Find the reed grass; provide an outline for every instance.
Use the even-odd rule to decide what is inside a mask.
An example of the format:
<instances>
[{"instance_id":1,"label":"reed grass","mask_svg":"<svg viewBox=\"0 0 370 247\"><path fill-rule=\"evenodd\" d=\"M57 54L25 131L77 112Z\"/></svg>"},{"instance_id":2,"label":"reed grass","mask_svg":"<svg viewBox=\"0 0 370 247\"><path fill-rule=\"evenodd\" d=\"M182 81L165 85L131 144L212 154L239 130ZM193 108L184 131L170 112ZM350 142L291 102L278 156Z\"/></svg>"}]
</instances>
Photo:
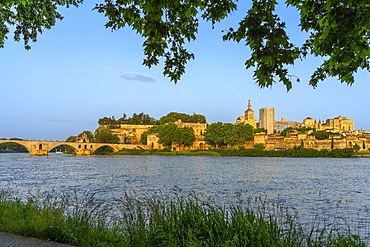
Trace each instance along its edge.
<instances>
[{"instance_id":1,"label":"reed grass","mask_svg":"<svg viewBox=\"0 0 370 247\"><path fill-rule=\"evenodd\" d=\"M349 233L338 233L328 228L329 224L319 229L313 227L309 230L298 222L298 218L284 207L269 204L262 198L252 198L239 202L234 205L217 205L212 199L199 195L192 194L187 197L178 196L168 197L161 194L156 194L152 196L140 196L134 193L124 194L121 198L109 203L95 199L96 195L92 193L55 196L55 193L37 193L22 199L15 197L13 193L6 190L0 190L0 231L7 232L79 246L311 246L365 246L364 242L356 235Z\"/></svg>"}]
</instances>

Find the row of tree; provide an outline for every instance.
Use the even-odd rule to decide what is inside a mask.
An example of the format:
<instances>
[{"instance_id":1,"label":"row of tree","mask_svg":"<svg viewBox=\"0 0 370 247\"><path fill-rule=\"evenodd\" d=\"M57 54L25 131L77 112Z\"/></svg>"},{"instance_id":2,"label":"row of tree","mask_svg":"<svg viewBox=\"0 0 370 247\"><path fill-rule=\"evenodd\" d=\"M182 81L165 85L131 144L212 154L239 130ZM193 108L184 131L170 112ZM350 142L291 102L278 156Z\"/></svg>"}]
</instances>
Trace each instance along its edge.
<instances>
[{"instance_id":1,"label":"row of tree","mask_svg":"<svg viewBox=\"0 0 370 247\"><path fill-rule=\"evenodd\" d=\"M247 124L246 125L242 124L237 124L235 125L230 123L226 123L216 122L218 123L213 123L209 125L205 134L205 141L210 144L217 148L221 146L243 145L246 141L252 141L255 133L263 132L267 133L265 129L254 129L251 125Z\"/></svg>"},{"instance_id":2,"label":"row of tree","mask_svg":"<svg viewBox=\"0 0 370 247\"><path fill-rule=\"evenodd\" d=\"M158 120L148 114L142 113L136 114L138 113L133 113L132 117L127 117L125 112L121 118L117 119L114 116L110 117L104 117L99 119L98 122L99 126L106 125L114 128L121 124L142 125L155 125L169 123L173 123L178 120L187 123L206 123L206 117L203 115L194 113L191 115L185 113L171 112L166 115L162 117Z\"/></svg>"},{"instance_id":3,"label":"row of tree","mask_svg":"<svg viewBox=\"0 0 370 247\"><path fill-rule=\"evenodd\" d=\"M316 128L306 127L297 128L291 127L287 127L289 128L285 128L281 133L282 136L287 136L287 134L291 131L298 131L299 133L303 133L308 134L309 131L311 131L310 135L315 137L318 140L324 140L329 139L329 138L334 136L335 135L339 135L336 133L331 133L324 131L326 130L321 130L317 131Z\"/></svg>"},{"instance_id":4,"label":"row of tree","mask_svg":"<svg viewBox=\"0 0 370 247\"><path fill-rule=\"evenodd\" d=\"M146 137L148 133L151 134L155 133L158 134L158 142L168 148L170 148L172 144L177 144L181 146L188 147L189 147L193 144L196 139L193 128L189 127L185 127L179 128L176 124L172 123L167 123L169 124L163 124L155 126L149 129L149 131L142 134L141 141L143 144L147 144L146 141Z\"/></svg>"},{"instance_id":5,"label":"row of tree","mask_svg":"<svg viewBox=\"0 0 370 247\"><path fill-rule=\"evenodd\" d=\"M154 125L158 124L158 120L154 118L149 116L149 115L142 112L143 113L136 114L138 113L133 113L132 117L126 117L128 116L124 113L122 117L116 120L114 116L110 117L104 117L99 119L98 122L99 125L111 125L113 126L123 124L142 125Z\"/></svg>"}]
</instances>

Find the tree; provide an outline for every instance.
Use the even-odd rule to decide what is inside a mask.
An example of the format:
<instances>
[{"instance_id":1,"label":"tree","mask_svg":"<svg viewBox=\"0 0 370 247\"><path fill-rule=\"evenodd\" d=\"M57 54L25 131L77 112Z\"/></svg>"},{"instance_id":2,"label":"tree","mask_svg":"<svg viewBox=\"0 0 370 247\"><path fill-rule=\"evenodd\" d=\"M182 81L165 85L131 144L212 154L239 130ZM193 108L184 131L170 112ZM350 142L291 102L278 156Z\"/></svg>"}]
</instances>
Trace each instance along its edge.
<instances>
[{"instance_id":1,"label":"tree","mask_svg":"<svg viewBox=\"0 0 370 247\"><path fill-rule=\"evenodd\" d=\"M76 142L77 138L77 136L69 136L66 140L66 142Z\"/></svg>"},{"instance_id":2,"label":"tree","mask_svg":"<svg viewBox=\"0 0 370 247\"><path fill-rule=\"evenodd\" d=\"M162 125L159 129L158 135L159 141L157 141L161 144L162 144L167 147L171 147L172 143L176 141L175 137L176 133L178 127L174 124L173 123L169 123L169 124Z\"/></svg>"},{"instance_id":3,"label":"tree","mask_svg":"<svg viewBox=\"0 0 370 247\"><path fill-rule=\"evenodd\" d=\"M253 149L259 152L262 152L265 148L264 144L260 143L256 143L255 145L254 143Z\"/></svg>"},{"instance_id":4,"label":"tree","mask_svg":"<svg viewBox=\"0 0 370 247\"><path fill-rule=\"evenodd\" d=\"M189 147L193 144L196 139L195 137L193 128L189 127L184 127L182 128L177 128L175 136L174 142L180 145L185 145L183 146Z\"/></svg>"},{"instance_id":5,"label":"tree","mask_svg":"<svg viewBox=\"0 0 370 247\"><path fill-rule=\"evenodd\" d=\"M78 135L78 137L82 137L85 133L87 137L87 138L89 141L90 142L93 140L94 136L92 132L90 131L84 130L86 131L84 131Z\"/></svg>"},{"instance_id":6,"label":"tree","mask_svg":"<svg viewBox=\"0 0 370 247\"><path fill-rule=\"evenodd\" d=\"M314 132L313 134L317 140L325 140L329 138L329 133L328 133L325 131L316 131L318 132Z\"/></svg>"},{"instance_id":7,"label":"tree","mask_svg":"<svg viewBox=\"0 0 370 247\"><path fill-rule=\"evenodd\" d=\"M221 145L225 144L224 143L222 131L223 131L222 128L223 124L220 122L216 122L218 123L213 123L208 126L206 131L204 135L205 137L205 141L210 144L217 148Z\"/></svg>"},{"instance_id":8,"label":"tree","mask_svg":"<svg viewBox=\"0 0 370 247\"><path fill-rule=\"evenodd\" d=\"M251 55L245 64L247 68L254 67L254 76L259 86L264 87L270 86L278 80L286 86L287 90L291 89L293 76L288 73L288 67L294 64L296 60L304 58L309 54L315 56L324 57L324 61L312 75L309 83L315 87L317 83L328 77L338 76L340 81L349 84L354 82L353 74L359 69L370 69L369 60L369 53L370 49L369 34L370 24L369 20L370 4L368 0L348 1L344 0L330 1L320 1L286 0L286 6L296 8L300 15L300 25L303 32L311 34L305 43L300 47L290 42L286 29L285 23L280 19L275 10L277 0L251 0L252 5L236 29L232 28L223 36L224 40L231 40L244 43L251 48ZM224 19L237 9L236 0L164 1L139 1L129 0L124 2L111 0L105 0L105 4L99 4L95 7L100 13L104 13L108 20L106 26L115 30L129 26L145 39L143 44L145 57L143 64L149 67L159 64L159 58L164 57L164 75L168 76L172 81L177 82L185 71L185 65L190 59L194 59L194 54L184 48L184 44L195 40L198 29L199 17L214 24Z\"/></svg>"},{"instance_id":9,"label":"tree","mask_svg":"<svg viewBox=\"0 0 370 247\"><path fill-rule=\"evenodd\" d=\"M63 18L61 14L57 10L59 6L64 6L68 8L71 5L77 6L83 2L83 0L60 0L56 1L48 0L3 0L0 6L0 48L3 48L5 40L6 40L11 29L10 26L15 26L14 33L14 40L19 41L23 39L25 48L30 49L29 41L36 42L38 33L42 33L44 28L49 29L56 24L56 20L62 20Z\"/></svg>"},{"instance_id":10,"label":"tree","mask_svg":"<svg viewBox=\"0 0 370 247\"><path fill-rule=\"evenodd\" d=\"M177 121L178 120L180 120L185 123L206 123L206 117L200 114L193 113L193 115L185 114L187 113L170 112L165 116L161 117L159 121L160 124L173 123Z\"/></svg>"},{"instance_id":11,"label":"tree","mask_svg":"<svg viewBox=\"0 0 370 247\"><path fill-rule=\"evenodd\" d=\"M237 134L237 139L236 144L243 144L247 141L250 141L254 139L254 135L255 131L253 127L251 125L247 124L238 124L234 126L236 134Z\"/></svg>"},{"instance_id":12,"label":"tree","mask_svg":"<svg viewBox=\"0 0 370 247\"><path fill-rule=\"evenodd\" d=\"M144 144L142 145L147 145L147 139L148 131L146 131L141 134L140 143Z\"/></svg>"},{"instance_id":13,"label":"tree","mask_svg":"<svg viewBox=\"0 0 370 247\"><path fill-rule=\"evenodd\" d=\"M103 127L99 128L98 129L95 133L94 140L95 138L95 142L102 143L117 143L119 142L119 138L117 135L113 134L111 130L107 128Z\"/></svg>"},{"instance_id":14,"label":"tree","mask_svg":"<svg viewBox=\"0 0 370 247\"><path fill-rule=\"evenodd\" d=\"M321 57L325 60L313 73L309 83L314 87L328 77L338 77L340 81L351 85L354 81L354 75L359 69L370 70L370 49L369 34L370 24L369 20L370 4L368 0L349 1L345 0L326 1L302 0L286 0L287 8L295 8L300 14L300 26L303 34L309 34L308 38L302 45L292 44L286 31L285 22L281 20L276 11L277 0L251 0L251 7L236 28L230 27L223 37L224 41L233 41L246 44L251 50L250 56L245 63L247 69L254 68L254 78L260 87L268 87L279 81L286 85L287 91L291 89L293 80L299 81L295 75L291 75L288 70L297 60L305 58L309 55ZM244 1L230 0L205 0L191 1L175 0L167 1L105 0L104 3L97 4L95 9L106 16L108 20L105 26L113 30L117 30L128 26L144 38L143 47L145 56L143 63L146 67L157 66L162 58L164 62L163 74L176 83L184 73L187 62L196 56L184 46L196 39L200 19L211 22L212 26L230 16L237 8L237 4L245 4ZM79 5L83 0L65 0L51 1L31 0L27 1L5 0L0 9L0 46L4 45L12 26L15 26L14 39L19 41L23 38L26 49L30 48L29 41L36 41L38 33L42 32L43 28L49 29L62 17L57 10L59 6Z\"/></svg>"}]
</instances>

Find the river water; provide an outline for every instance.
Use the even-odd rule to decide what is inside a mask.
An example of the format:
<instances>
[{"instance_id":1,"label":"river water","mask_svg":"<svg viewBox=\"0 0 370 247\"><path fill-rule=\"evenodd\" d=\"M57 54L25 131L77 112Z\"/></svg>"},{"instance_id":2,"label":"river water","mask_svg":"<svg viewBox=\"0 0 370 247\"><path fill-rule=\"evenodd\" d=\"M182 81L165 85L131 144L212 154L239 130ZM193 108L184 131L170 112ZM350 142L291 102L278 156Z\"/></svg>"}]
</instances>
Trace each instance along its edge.
<instances>
[{"instance_id":1,"label":"river water","mask_svg":"<svg viewBox=\"0 0 370 247\"><path fill-rule=\"evenodd\" d=\"M159 192L166 194L180 193L184 195L195 193L213 197L221 204L233 203L241 196L249 197L260 196L297 210L300 219L304 222L321 220L334 221L347 224L363 237L368 237L370 230L370 159L365 158L345 159L323 158L266 158L244 157L211 157L163 156L93 156L81 157L58 154L51 154L46 157L33 157L28 154L0 154L0 188L12 189L21 196L33 190L49 191L54 190L58 193L70 193L74 191L96 192L98 196L108 201L122 196L124 192L150 195Z\"/></svg>"}]
</instances>

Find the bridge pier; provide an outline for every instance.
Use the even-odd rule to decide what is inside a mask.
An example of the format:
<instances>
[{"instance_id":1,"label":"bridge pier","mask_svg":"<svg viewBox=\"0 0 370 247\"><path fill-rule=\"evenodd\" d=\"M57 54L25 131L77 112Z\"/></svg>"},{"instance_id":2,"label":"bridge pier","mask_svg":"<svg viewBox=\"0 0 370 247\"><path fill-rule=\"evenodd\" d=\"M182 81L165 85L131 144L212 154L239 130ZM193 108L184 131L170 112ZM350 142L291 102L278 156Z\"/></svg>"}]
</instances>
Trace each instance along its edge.
<instances>
[{"instance_id":1,"label":"bridge pier","mask_svg":"<svg viewBox=\"0 0 370 247\"><path fill-rule=\"evenodd\" d=\"M77 150L75 151L76 155L91 155L91 150L87 149L80 149L82 150Z\"/></svg>"},{"instance_id":2,"label":"bridge pier","mask_svg":"<svg viewBox=\"0 0 370 247\"><path fill-rule=\"evenodd\" d=\"M33 156L48 156L48 151L46 150L33 150L29 153Z\"/></svg>"}]
</instances>

